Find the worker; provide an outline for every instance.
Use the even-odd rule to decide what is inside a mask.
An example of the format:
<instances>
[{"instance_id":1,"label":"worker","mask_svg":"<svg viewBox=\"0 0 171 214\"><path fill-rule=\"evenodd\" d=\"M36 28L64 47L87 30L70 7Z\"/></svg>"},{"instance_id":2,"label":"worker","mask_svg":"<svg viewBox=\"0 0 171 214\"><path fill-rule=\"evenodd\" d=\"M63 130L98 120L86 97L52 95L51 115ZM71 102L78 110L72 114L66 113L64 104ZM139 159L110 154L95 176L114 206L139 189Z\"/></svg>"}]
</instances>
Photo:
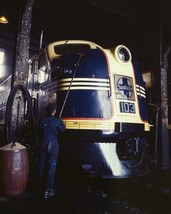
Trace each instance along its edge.
<instances>
[{"instance_id":1,"label":"worker","mask_svg":"<svg viewBox=\"0 0 171 214\"><path fill-rule=\"evenodd\" d=\"M60 117L55 117L56 111L56 105L53 103L51 103L47 105L46 110L46 114L38 123L38 145L39 150L38 165L38 188L39 194L43 195L45 199L49 198L55 195L54 184L55 176L56 172L57 158L58 160L59 147L58 136L59 132L63 132L65 130L65 126L63 122Z\"/></svg>"}]
</instances>

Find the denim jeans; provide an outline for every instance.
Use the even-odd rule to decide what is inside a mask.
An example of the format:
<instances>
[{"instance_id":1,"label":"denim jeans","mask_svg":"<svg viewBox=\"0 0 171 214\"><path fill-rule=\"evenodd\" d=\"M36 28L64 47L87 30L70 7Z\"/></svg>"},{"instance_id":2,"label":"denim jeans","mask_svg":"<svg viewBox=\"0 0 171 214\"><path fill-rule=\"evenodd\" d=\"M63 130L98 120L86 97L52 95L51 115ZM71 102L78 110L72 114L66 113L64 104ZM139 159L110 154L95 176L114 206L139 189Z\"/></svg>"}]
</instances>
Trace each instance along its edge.
<instances>
[{"instance_id":1,"label":"denim jeans","mask_svg":"<svg viewBox=\"0 0 171 214\"><path fill-rule=\"evenodd\" d=\"M42 142L40 150L39 162L38 163L38 186L39 192L51 190L54 188L54 181L55 177L57 160L59 151L59 146L57 142L51 141L49 142Z\"/></svg>"}]
</instances>

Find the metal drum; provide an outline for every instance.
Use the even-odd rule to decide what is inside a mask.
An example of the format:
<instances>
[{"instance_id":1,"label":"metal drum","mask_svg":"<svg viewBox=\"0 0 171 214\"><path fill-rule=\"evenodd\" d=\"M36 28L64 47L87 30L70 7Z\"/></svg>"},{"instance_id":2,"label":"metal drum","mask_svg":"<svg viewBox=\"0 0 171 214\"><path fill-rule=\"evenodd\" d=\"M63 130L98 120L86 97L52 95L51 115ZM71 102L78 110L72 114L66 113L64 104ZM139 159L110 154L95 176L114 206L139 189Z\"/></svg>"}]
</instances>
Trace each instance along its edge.
<instances>
[{"instance_id":1,"label":"metal drum","mask_svg":"<svg viewBox=\"0 0 171 214\"><path fill-rule=\"evenodd\" d=\"M2 195L11 196L16 196L21 194L25 191L27 184L29 169L29 164L27 151L26 147L18 143L10 143L0 148L0 192Z\"/></svg>"}]
</instances>

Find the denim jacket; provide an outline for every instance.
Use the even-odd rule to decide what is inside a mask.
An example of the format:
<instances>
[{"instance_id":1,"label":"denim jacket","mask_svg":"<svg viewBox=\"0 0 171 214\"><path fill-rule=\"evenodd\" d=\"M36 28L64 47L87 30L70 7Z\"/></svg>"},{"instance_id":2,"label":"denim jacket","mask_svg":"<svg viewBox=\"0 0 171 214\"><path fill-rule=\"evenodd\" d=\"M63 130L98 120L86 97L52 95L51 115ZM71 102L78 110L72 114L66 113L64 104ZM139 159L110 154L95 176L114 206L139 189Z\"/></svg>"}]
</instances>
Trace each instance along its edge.
<instances>
[{"instance_id":1,"label":"denim jacket","mask_svg":"<svg viewBox=\"0 0 171 214\"><path fill-rule=\"evenodd\" d=\"M38 124L38 138L39 142L57 142L58 133L61 132L65 131L65 126L63 122L60 118L57 118L53 116L49 115L41 119L40 120Z\"/></svg>"}]
</instances>

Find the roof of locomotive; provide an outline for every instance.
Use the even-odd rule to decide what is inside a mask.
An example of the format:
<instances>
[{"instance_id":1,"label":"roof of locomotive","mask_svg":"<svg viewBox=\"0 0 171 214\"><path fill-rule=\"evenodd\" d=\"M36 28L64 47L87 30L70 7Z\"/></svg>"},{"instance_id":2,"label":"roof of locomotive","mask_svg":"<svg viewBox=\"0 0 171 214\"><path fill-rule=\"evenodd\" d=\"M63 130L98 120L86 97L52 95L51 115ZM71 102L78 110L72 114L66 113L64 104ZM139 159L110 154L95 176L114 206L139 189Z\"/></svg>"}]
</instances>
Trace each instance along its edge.
<instances>
[{"instance_id":1,"label":"roof of locomotive","mask_svg":"<svg viewBox=\"0 0 171 214\"><path fill-rule=\"evenodd\" d=\"M70 48L73 43L75 47L76 46L80 45L82 48L83 46L90 49L94 49L101 48L102 50L102 47L95 43L90 41L82 40L60 40L62 41L57 41L49 44L49 45L46 46L46 50L50 61L51 61L55 58L57 58L63 54L57 51L56 50L57 47L60 47L60 49L63 49L63 47L67 47L70 46ZM70 49L69 47L68 49Z\"/></svg>"},{"instance_id":2,"label":"roof of locomotive","mask_svg":"<svg viewBox=\"0 0 171 214\"><path fill-rule=\"evenodd\" d=\"M118 62L124 64L124 65L128 65L131 62L132 58L131 53L127 47L123 45L114 46L113 48L107 49L106 49L95 43L91 41L83 40L63 40L59 41L53 42L49 44L44 48L36 55L32 57L29 61L30 64L32 60L36 58L44 52L46 51L48 59L51 61L52 61L55 59L68 52L75 51L79 51L87 49L102 49L107 51L115 57Z\"/></svg>"}]
</instances>

